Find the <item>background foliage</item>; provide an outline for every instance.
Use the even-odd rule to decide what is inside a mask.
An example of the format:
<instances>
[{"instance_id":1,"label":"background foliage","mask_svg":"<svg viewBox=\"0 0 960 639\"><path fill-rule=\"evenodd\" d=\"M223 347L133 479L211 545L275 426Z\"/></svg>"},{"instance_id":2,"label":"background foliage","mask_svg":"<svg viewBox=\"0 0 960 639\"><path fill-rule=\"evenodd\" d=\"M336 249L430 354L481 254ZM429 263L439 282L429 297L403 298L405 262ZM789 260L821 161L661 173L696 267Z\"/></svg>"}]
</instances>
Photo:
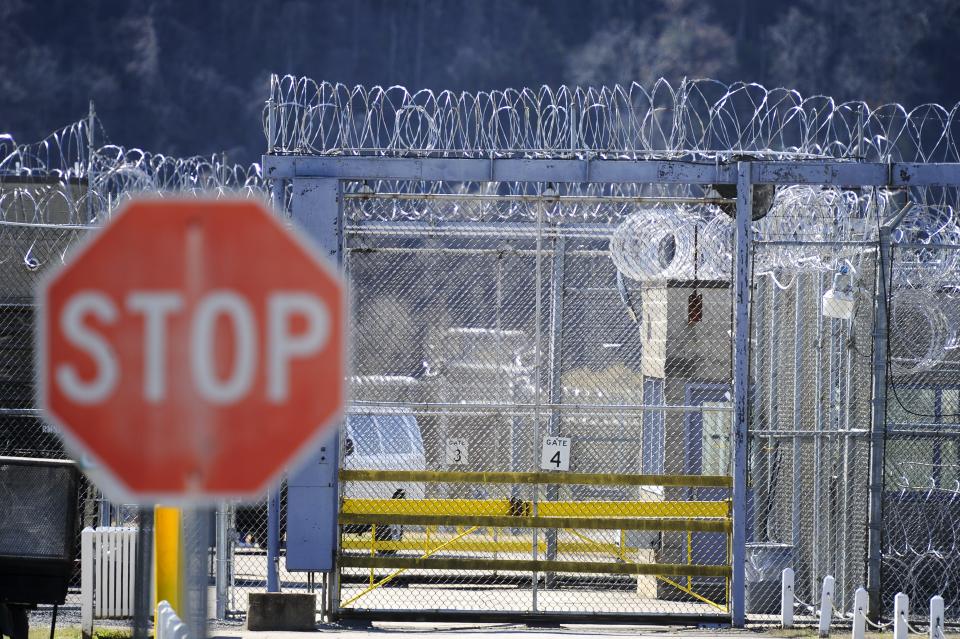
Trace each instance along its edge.
<instances>
[{"instance_id":1,"label":"background foliage","mask_svg":"<svg viewBox=\"0 0 960 639\"><path fill-rule=\"evenodd\" d=\"M955 44L960 25L960 3L949 0L606 0L350 0L232 0L228 2L181 2L174 0L0 0L0 128L26 143L85 115L91 97L112 142L182 155L226 151L232 161L255 161L264 148L258 120L270 72L290 73L350 84L399 84L414 88L470 90L572 83L585 85L684 77L711 77L724 81L744 80L877 104L886 102L955 104L960 97L957 75L960 51Z\"/></svg>"}]
</instances>

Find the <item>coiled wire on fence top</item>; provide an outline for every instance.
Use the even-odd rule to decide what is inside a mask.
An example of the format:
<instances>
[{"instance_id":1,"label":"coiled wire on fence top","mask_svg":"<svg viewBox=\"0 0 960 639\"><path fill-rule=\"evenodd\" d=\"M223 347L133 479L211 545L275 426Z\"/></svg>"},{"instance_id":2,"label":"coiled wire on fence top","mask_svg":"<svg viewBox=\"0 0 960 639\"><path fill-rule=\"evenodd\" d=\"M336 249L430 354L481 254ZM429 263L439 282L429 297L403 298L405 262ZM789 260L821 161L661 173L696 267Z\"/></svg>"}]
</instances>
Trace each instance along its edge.
<instances>
[{"instance_id":1,"label":"coiled wire on fence top","mask_svg":"<svg viewBox=\"0 0 960 639\"><path fill-rule=\"evenodd\" d=\"M960 160L960 131L956 124L958 106L923 105L910 109L898 104L872 106L860 101L839 102L827 96L803 96L795 91L741 82L726 84L710 79L684 80L672 84L663 78L648 86L548 87L472 92L411 90L398 86L354 87L287 75L273 76L263 124L269 147L278 153L339 154L506 156L555 157L572 154L594 154L605 157L675 157L724 158L746 154L771 158L831 157L878 161L952 162Z\"/></svg>"},{"instance_id":2,"label":"coiled wire on fence top","mask_svg":"<svg viewBox=\"0 0 960 639\"><path fill-rule=\"evenodd\" d=\"M0 221L34 224L52 222L70 225L98 223L133 194L166 195L230 194L245 196L261 196L265 191L259 164L245 165L230 163L221 155L178 157L110 144L91 145L91 141L106 139L102 129L94 124L97 130L92 131L88 119L63 127L37 143L21 144L8 134L0 135Z\"/></svg>"}]
</instances>

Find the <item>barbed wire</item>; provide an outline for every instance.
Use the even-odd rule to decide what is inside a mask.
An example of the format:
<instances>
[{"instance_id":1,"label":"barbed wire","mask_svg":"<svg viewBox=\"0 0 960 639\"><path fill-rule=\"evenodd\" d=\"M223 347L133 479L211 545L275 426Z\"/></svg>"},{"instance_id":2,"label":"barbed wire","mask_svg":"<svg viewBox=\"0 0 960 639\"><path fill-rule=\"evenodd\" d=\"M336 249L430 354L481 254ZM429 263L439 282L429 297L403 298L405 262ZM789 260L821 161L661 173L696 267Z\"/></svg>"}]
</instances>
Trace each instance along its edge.
<instances>
[{"instance_id":1,"label":"barbed wire","mask_svg":"<svg viewBox=\"0 0 960 639\"><path fill-rule=\"evenodd\" d=\"M960 483L951 488L940 487L934 473L951 471L943 465L888 461L888 489L891 500L896 494L897 512L885 524L882 577L884 593L906 592L912 601L927 601L934 595L944 596L947 610L954 609L960 585L955 576L960 565L960 531L956 515L960 500ZM927 487L918 484L922 475L929 474Z\"/></svg>"},{"instance_id":2,"label":"barbed wire","mask_svg":"<svg viewBox=\"0 0 960 639\"><path fill-rule=\"evenodd\" d=\"M475 92L412 90L399 86L350 86L288 75L272 77L269 101L263 112L263 125L269 148L278 153L337 155L428 155L477 157L508 156L689 157L705 159L724 159L746 154L757 157L802 159L821 157L881 161L954 162L960 160L959 130L955 125L959 108L926 103L909 110L898 103L872 107L861 101L839 102L828 96L802 96L796 91L741 82L730 84L708 79L684 80L672 84L663 78L648 86L638 84L591 87L562 86Z\"/></svg>"},{"instance_id":3,"label":"barbed wire","mask_svg":"<svg viewBox=\"0 0 960 639\"><path fill-rule=\"evenodd\" d=\"M90 147L91 139L107 140L102 130L91 133L89 121L83 120L64 127L36 143L20 144L9 134L0 134L0 221L17 223L75 225L96 224L108 218L110 213L133 195L144 194L157 196L218 195L228 194L246 197L263 197L266 191L259 164L244 165L228 162L223 155L179 157L111 144Z\"/></svg>"},{"instance_id":4,"label":"barbed wire","mask_svg":"<svg viewBox=\"0 0 960 639\"><path fill-rule=\"evenodd\" d=\"M22 224L79 226L100 224L126 200L138 193L159 196L205 194L266 197L266 187L259 165L230 164L220 155L181 158L108 144L89 149L90 138L108 139L100 128L91 137L87 120L63 128L37 143L20 145L10 136L0 136L0 236L24 235ZM552 187L558 196L575 200L545 208L545 223L592 222L618 226L611 238L612 257L622 273L635 279L677 278L721 278L730 270L733 225L723 206L695 204L641 208L631 197L707 198L708 192L695 186L564 184ZM953 206L920 204L913 208L893 238L898 245L892 302L892 320L912 330L895 331L895 372L930 371L960 339L960 318L949 311L960 286L957 276L960 252L939 246L960 246L960 229ZM876 222L889 214L897 194L873 188L857 193L832 187L792 186L777 190L768 214L754 224L755 238L761 242L794 242L775 251L758 251L755 270L788 289L798 272L850 270L858 273L864 247L842 243L876 242ZM466 184L379 181L372 184L357 182L347 184L347 193L370 192L372 198L351 209L354 220L463 221L529 221L533 208L508 196L543 195L542 183ZM24 239L22 260L30 269L44 248ZM670 245L670 261L646 259L664 247L648 237L650 229ZM425 196L443 194L455 196L439 204ZM400 195L421 194L424 198L401 199ZM66 252L48 249L49 256Z\"/></svg>"}]
</instances>

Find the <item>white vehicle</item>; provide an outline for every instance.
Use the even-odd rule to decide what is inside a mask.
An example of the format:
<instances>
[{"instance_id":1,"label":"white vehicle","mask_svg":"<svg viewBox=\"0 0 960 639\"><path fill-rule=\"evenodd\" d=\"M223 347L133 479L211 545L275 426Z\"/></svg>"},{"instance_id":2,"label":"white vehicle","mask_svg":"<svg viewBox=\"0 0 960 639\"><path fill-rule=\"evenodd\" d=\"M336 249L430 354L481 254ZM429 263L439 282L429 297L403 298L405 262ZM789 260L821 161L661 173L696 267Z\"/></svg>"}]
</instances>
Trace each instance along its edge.
<instances>
[{"instance_id":1,"label":"white vehicle","mask_svg":"<svg viewBox=\"0 0 960 639\"><path fill-rule=\"evenodd\" d=\"M345 422L346 430L344 438L343 468L349 470L426 470L426 462L421 431L414 415L407 409L381 409L373 412L349 413ZM406 482L351 482L344 484L343 496L348 499L424 499L424 483ZM403 532L398 526L377 527L377 538L382 540L399 539ZM361 525L345 526L345 533L369 533L369 526Z\"/></svg>"}]
</instances>

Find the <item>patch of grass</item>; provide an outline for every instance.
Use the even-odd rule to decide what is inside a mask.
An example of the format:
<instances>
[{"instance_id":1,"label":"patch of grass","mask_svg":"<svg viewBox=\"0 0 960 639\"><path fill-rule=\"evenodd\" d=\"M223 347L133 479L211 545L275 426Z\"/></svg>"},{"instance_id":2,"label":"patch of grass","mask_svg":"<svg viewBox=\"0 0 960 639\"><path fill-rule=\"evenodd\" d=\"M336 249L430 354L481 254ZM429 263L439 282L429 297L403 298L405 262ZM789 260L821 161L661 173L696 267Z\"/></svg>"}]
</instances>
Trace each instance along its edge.
<instances>
[{"instance_id":1,"label":"patch of grass","mask_svg":"<svg viewBox=\"0 0 960 639\"><path fill-rule=\"evenodd\" d=\"M132 630L124 628L94 628L93 639L132 639L133 634ZM67 626L63 627L57 626L53 639L81 639L81 631L79 626ZM50 639L50 630L49 626L31 626L29 635L29 639Z\"/></svg>"},{"instance_id":2,"label":"patch of grass","mask_svg":"<svg viewBox=\"0 0 960 639\"><path fill-rule=\"evenodd\" d=\"M818 633L817 628L805 627L800 627L791 629L771 628L765 628L761 631L766 635L785 639L803 639L817 637Z\"/></svg>"},{"instance_id":3,"label":"patch of grass","mask_svg":"<svg viewBox=\"0 0 960 639\"><path fill-rule=\"evenodd\" d=\"M58 627L55 632L54 639L79 639L81 634L79 627ZM29 639L49 639L50 635L50 631L49 626L37 626L31 625L29 635Z\"/></svg>"}]
</instances>

